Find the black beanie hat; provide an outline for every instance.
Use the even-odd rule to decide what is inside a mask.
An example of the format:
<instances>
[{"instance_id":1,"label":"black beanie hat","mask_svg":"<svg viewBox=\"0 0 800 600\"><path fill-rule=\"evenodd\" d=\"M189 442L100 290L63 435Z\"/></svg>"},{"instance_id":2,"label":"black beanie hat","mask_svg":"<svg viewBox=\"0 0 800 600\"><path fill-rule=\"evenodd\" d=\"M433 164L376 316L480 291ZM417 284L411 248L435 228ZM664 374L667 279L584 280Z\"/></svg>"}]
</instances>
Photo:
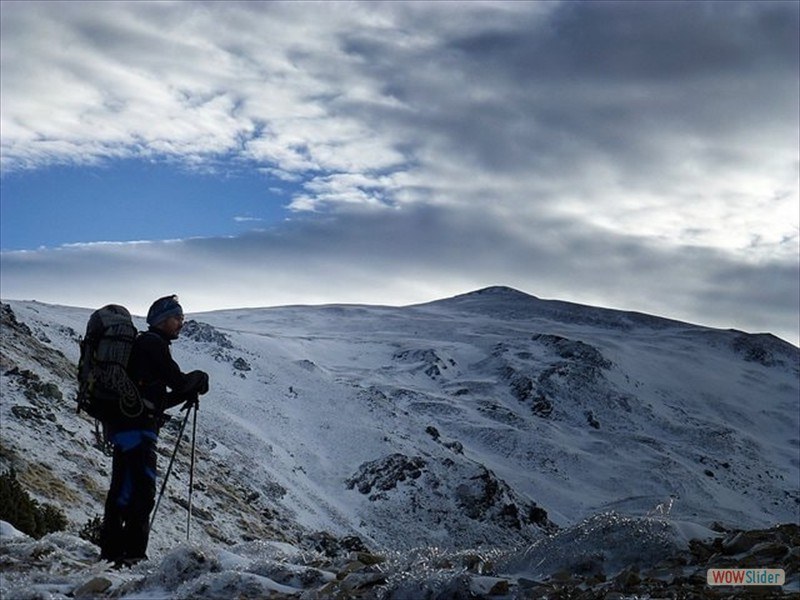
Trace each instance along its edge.
<instances>
[{"instance_id":1,"label":"black beanie hat","mask_svg":"<svg viewBox=\"0 0 800 600\"><path fill-rule=\"evenodd\" d=\"M175 295L171 295L160 298L153 303L148 312L147 319L148 325L155 326L172 316L183 316L183 311L181 306L178 302L178 297Z\"/></svg>"}]
</instances>

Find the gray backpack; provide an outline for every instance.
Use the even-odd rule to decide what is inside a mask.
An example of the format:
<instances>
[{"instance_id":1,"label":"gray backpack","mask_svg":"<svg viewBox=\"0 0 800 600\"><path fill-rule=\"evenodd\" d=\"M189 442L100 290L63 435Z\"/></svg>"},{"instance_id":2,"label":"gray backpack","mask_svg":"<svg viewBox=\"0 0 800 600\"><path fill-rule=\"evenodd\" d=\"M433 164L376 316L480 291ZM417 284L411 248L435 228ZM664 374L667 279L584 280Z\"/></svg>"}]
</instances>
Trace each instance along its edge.
<instances>
[{"instance_id":1,"label":"gray backpack","mask_svg":"<svg viewBox=\"0 0 800 600\"><path fill-rule=\"evenodd\" d=\"M133 418L139 416L143 411L143 404L136 386L127 373L128 362L133 344L138 332L127 309L121 305L110 304L93 312L87 324L86 335L80 341L80 359L78 367L78 376L79 388L77 397L78 413L82 410L99 421L106 422L122 417Z\"/></svg>"}]
</instances>

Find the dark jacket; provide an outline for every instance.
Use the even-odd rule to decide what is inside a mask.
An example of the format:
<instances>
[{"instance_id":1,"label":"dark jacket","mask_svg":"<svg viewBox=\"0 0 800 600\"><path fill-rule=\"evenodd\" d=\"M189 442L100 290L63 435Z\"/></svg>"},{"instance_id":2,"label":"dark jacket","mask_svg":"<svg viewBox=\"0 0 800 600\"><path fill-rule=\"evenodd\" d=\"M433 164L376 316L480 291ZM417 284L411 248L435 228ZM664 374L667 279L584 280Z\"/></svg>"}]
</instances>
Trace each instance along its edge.
<instances>
[{"instance_id":1,"label":"dark jacket","mask_svg":"<svg viewBox=\"0 0 800 600\"><path fill-rule=\"evenodd\" d=\"M158 431L166 410L204 393L208 390L208 376L199 370L184 374L171 355L170 348L171 340L158 329L151 328L146 332L140 333L134 342L128 365L128 374L136 385L144 403L144 409L139 417L132 418L123 418L110 424L113 433L134 429Z\"/></svg>"}]
</instances>

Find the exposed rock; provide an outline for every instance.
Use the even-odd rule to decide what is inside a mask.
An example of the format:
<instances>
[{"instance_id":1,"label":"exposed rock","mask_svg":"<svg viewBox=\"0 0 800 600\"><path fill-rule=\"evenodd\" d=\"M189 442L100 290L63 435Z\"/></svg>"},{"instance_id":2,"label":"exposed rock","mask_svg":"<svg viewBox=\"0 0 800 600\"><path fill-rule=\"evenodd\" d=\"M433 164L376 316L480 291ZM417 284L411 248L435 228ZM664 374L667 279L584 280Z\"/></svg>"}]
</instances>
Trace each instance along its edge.
<instances>
[{"instance_id":1,"label":"exposed rock","mask_svg":"<svg viewBox=\"0 0 800 600\"><path fill-rule=\"evenodd\" d=\"M319 531L308 535L303 538L303 544L313 550L331 558L335 558L350 553L367 553L368 550L361 539L357 536L350 536L340 539L326 531ZM354 560L360 560L359 556L351 559Z\"/></svg>"},{"instance_id":2,"label":"exposed rock","mask_svg":"<svg viewBox=\"0 0 800 600\"><path fill-rule=\"evenodd\" d=\"M196 518L202 521L213 522L214 518L212 511L193 505L191 506L192 513L192 518ZM171 500L183 508L188 511L189 507L188 499L180 496L170 495Z\"/></svg>"},{"instance_id":3,"label":"exposed rock","mask_svg":"<svg viewBox=\"0 0 800 600\"><path fill-rule=\"evenodd\" d=\"M18 405L14 405L11 409L12 414L16 417L22 420L32 420L41 422L45 420L56 422L56 418L55 414L49 411L43 411L35 407Z\"/></svg>"},{"instance_id":4,"label":"exposed rock","mask_svg":"<svg viewBox=\"0 0 800 600\"><path fill-rule=\"evenodd\" d=\"M53 377L74 380L76 376L76 366L58 350L48 346L34 336L30 327L24 323L18 320L10 305L0 302L0 330L2 330L2 347L0 347L0 368L5 373L11 372L15 369L19 370L20 359L24 357L30 357Z\"/></svg>"},{"instance_id":5,"label":"exposed rock","mask_svg":"<svg viewBox=\"0 0 800 600\"><path fill-rule=\"evenodd\" d=\"M0 303L0 322L3 327L7 327L25 336L32 336L32 331L26 324L19 322L10 305L4 303Z\"/></svg>"},{"instance_id":6,"label":"exposed rock","mask_svg":"<svg viewBox=\"0 0 800 600\"><path fill-rule=\"evenodd\" d=\"M553 350L560 358L579 363L604 369L609 369L612 365L611 361L607 360L597 348L583 342L549 334L534 334L531 339Z\"/></svg>"},{"instance_id":7,"label":"exposed rock","mask_svg":"<svg viewBox=\"0 0 800 600\"><path fill-rule=\"evenodd\" d=\"M479 469L479 474L458 486L455 491L456 501L468 517L475 520L490 520L500 523L505 527L518 530L524 526L535 525L549 531L554 531L557 527L549 519L545 510L533 503L528 504L516 499L507 484L499 479L490 471L481 465Z\"/></svg>"},{"instance_id":8,"label":"exposed rock","mask_svg":"<svg viewBox=\"0 0 800 600\"><path fill-rule=\"evenodd\" d=\"M548 352L543 357L538 353L519 351L508 344L496 344L491 355L500 362L499 376L508 382L509 392L516 400L529 406L537 417L548 419L563 419L569 415L575 416L574 404L583 407L587 425L596 429L600 428L600 420L595 412L586 410L586 390L602 391L600 397L604 402L614 404L629 412L628 399L617 391L605 378L604 371L612 367L611 361L605 358L597 348L584 342L550 334L534 334L530 339Z\"/></svg>"},{"instance_id":9,"label":"exposed rock","mask_svg":"<svg viewBox=\"0 0 800 600\"><path fill-rule=\"evenodd\" d=\"M51 382L45 383L41 379L37 374L29 370L21 370L16 366L5 373L5 375L14 378L23 389L25 397L35 404L40 400L63 400L63 394L57 385Z\"/></svg>"},{"instance_id":10,"label":"exposed rock","mask_svg":"<svg viewBox=\"0 0 800 600\"><path fill-rule=\"evenodd\" d=\"M513 374L510 379L510 388L515 398L521 402L525 402L531 399L534 387L533 382L530 377L519 374Z\"/></svg>"},{"instance_id":11,"label":"exposed rock","mask_svg":"<svg viewBox=\"0 0 800 600\"><path fill-rule=\"evenodd\" d=\"M585 415L587 419L588 424L595 429L600 429L600 423L594 415L593 411L586 411Z\"/></svg>"},{"instance_id":12,"label":"exposed rock","mask_svg":"<svg viewBox=\"0 0 800 600\"><path fill-rule=\"evenodd\" d=\"M451 358L442 358L437 351L433 349L412 349L396 352L392 358L396 361L418 365L418 369L425 373L429 378L436 379L443 375L446 371L454 369L458 364Z\"/></svg>"},{"instance_id":13,"label":"exposed rock","mask_svg":"<svg viewBox=\"0 0 800 600\"><path fill-rule=\"evenodd\" d=\"M538 417L547 418L553 413L553 403L543 393L539 393L535 399L532 406L532 410Z\"/></svg>"},{"instance_id":14,"label":"exposed rock","mask_svg":"<svg viewBox=\"0 0 800 600\"><path fill-rule=\"evenodd\" d=\"M219 331L211 325L193 320L189 320L184 323L181 333L182 336L198 342L206 343L215 345L221 348L232 349L233 345L227 335Z\"/></svg>"},{"instance_id":15,"label":"exposed rock","mask_svg":"<svg viewBox=\"0 0 800 600\"><path fill-rule=\"evenodd\" d=\"M234 360L233 365L232 365L234 369L241 371L250 371L251 367L249 363L241 357L239 357Z\"/></svg>"},{"instance_id":16,"label":"exposed rock","mask_svg":"<svg viewBox=\"0 0 800 600\"><path fill-rule=\"evenodd\" d=\"M800 350L788 343L770 334L747 334L743 333L732 339L731 346L736 353L742 356L745 361L757 363L769 367L779 366L788 363L796 366L800 365Z\"/></svg>"},{"instance_id":17,"label":"exposed rock","mask_svg":"<svg viewBox=\"0 0 800 600\"><path fill-rule=\"evenodd\" d=\"M345 482L349 489L357 488L359 492L366 495L371 493L374 488L380 491L387 491L393 489L401 482L411 479L418 479L426 467L426 462L420 457L409 457L399 453L395 453L380 459L362 464L356 474Z\"/></svg>"},{"instance_id":18,"label":"exposed rock","mask_svg":"<svg viewBox=\"0 0 800 600\"><path fill-rule=\"evenodd\" d=\"M232 355L231 351L234 347L229 337L212 326L208 324L192 320L185 322L181 333L182 337L210 346L210 353L216 361L226 363L234 363L234 367L241 373L250 369L248 368L240 368L249 364L241 357L236 358Z\"/></svg>"}]
</instances>

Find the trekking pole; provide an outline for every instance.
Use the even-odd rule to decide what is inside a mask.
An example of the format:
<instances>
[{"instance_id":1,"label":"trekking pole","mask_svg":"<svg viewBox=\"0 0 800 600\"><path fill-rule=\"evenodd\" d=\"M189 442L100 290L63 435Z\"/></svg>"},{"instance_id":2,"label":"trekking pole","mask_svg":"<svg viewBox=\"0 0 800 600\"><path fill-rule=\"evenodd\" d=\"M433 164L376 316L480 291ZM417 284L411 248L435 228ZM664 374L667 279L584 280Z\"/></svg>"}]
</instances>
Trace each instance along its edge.
<instances>
[{"instance_id":1,"label":"trekking pole","mask_svg":"<svg viewBox=\"0 0 800 600\"><path fill-rule=\"evenodd\" d=\"M169 478L180 442L182 438L189 416L189 411L188 409L185 417L184 417L168 467L154 508L151 517L149 528L152 529L156 514L165 490L167 482Z\"/></svg>"},{"instance_id":2,"label":"trekking pole","mask_svg":"<svg viewBox=\"0 0 800 600\"><path fill-rule=\"evenodd\" d=\"M195 447L198 406L199 403L196 398L194 404L193 426L192 433L191 450L190 469L189 484L188 507L186 534L187 544L190 540L190 527L192 512L193 484L195 459Z\"/></svg>"}]
</instances>

